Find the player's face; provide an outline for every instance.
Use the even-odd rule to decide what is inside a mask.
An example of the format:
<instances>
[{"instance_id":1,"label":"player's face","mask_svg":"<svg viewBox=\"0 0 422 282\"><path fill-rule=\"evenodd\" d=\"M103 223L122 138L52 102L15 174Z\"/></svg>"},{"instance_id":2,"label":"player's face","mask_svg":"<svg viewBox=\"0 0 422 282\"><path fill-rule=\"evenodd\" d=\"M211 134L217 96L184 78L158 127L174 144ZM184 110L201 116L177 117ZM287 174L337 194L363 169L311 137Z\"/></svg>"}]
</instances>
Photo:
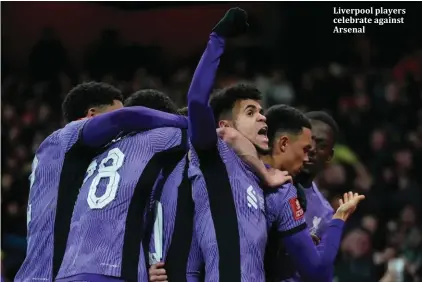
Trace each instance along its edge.
<instances>
[{"instance_id":1,"label":"player's face","mask_svg":"<svg viewBox=\"0 0 422 282\"><path fill-rule=\"evenodd\" d=\"M268 151L269 147L267 135L267 129L266 118L263 114L263 109L258 101L247 99L249 100L240 100L236 102L232 112L234 119L234 128L235 128L253 143L256 147L262 151Z\"/></svg>"},{"instance_id":2,"label":"player's face","mask_svg":"<svg viewBox=\"0 0 422 282\"><path fill-rule=\"evenodd\" d=\"M315 174L322 170L325 166L331 159L333 155L334 138L333 133L329 125L321 121L311 120L312 128L312 133L313 147L309 154L309 161L305 162L303 169L303 172L308 173Z\"/></svg>"},{"instance_id":3,"label":"player's face","mask_svg":"<svg viewBox=\"0 0 422 282\"><path fill-rule=\"evenodd\" d=\"M309 161L308 153L312 148L312 134L311 130L307 128L303 128L303 130L301 134L295 136L291 136L287 142L284 149L285 153L283 160L283 165L286 170L292 175L296 175L302 168L304 164Z\"/></svg>"}]
</instances>

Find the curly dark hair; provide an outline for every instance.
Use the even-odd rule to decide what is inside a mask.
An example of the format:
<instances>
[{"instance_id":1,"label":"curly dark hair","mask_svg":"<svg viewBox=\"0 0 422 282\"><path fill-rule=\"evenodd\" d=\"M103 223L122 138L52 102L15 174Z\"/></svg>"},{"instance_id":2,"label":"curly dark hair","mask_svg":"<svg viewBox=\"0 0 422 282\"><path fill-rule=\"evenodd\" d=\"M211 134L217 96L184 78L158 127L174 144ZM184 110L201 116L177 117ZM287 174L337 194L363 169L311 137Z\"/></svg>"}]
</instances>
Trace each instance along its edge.
<instances>
[{"instance_id":1,"label":"curly dark hair","mask_svg":"<svg viewBox=\"0 0 422 282\"><path fill-rule=\"evenodd\" d=\"M89 109L93 107L105 106L109 105L113 105L114 100L123 101L123 97L121 91L111 85L105 83L92 81L79 84L69 91L64 100L62 106L63 115L66 121L73 121L85 117Z\"/></svg>"},{"instance_id":2,"label":"curly dark hair","mask_svg":"<svg viewBox=\"0 0 422 282\"><path fill-rule=\"evenodd\" d=\"M217 125L223 114L231 112L237 100L245 100L249 99L253 100L258 101L262 100L262 95L260 91L253 85L241 84L236 85L230 86L216 91L211 97L210 101L210 105L213 111L215 120Z\"/></svg>"},{"instance_id":3,"label":"curly dark hair","mask_svg":"<svg viewBox=\"0 0 422 282\"><path fill-rule=\"evenodd\" d=\"M138 91L134 93L125 100L124 105L125 107L134 106L142 106L161 111L169 113L177 114L178 112L177 107L173 100L166 94L157 90L151 89L144 89Z\"/></svg>"}]
</instances>

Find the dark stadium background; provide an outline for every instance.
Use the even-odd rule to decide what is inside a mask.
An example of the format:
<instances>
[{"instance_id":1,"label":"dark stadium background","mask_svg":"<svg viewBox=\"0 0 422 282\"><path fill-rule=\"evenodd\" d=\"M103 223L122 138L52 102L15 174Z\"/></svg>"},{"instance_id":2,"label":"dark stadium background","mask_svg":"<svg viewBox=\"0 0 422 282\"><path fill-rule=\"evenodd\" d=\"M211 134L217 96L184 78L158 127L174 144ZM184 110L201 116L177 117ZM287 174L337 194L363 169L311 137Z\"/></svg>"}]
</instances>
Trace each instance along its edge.
<instances>
[{"instance_id":1,"label":"dark stadium background","mask_svg":"<svg viewBox=\"0 0 422 282\"><path fill-rule=\"evenodd\" d=\"M346 190L352 189L366 194L367 198L348 224L336 264L336 282L377 282L385 274L384 281L402 281L388 275L387 266L396 257L406 258L405 281L421 281L422 248L421 239L422 165L422 89L421 85L422 55L420 29L422 25L421 9L417 2L354 2L273 2L197 2L3 2L1 7L2 17L2 233L2 276L11 282L25 255L26 209L30 165L35 151L42 140L61 125L60 102L72 85L91 79L102 80L118 86L127 95L140 88L158 88L168 92L182 107L193 71L204 47L211 28L230 6L241 6L249 12L251 28L249 34L231 42L221 64L216 87L240 81L255 83L265 94L267 106L277 102L289 103L304 110L325 109L334 115L341 128L342 136L334 163L317 179L320 187L332 203ZM368 7L407 8L404 25L367 26L366 35L333 34L332 11L335 4L344 8L364 8Z\"/></svg>"}]
</instances>

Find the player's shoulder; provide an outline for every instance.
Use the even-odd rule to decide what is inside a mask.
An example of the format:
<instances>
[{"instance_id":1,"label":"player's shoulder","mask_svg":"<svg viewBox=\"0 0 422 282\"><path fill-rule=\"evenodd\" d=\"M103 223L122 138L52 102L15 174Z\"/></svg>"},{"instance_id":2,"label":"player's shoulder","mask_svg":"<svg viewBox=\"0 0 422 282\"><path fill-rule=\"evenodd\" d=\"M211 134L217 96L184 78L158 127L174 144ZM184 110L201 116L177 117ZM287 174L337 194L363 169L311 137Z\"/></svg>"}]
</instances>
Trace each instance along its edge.
<instances>
[{"instance_id":1,"label":"player's shoulder","mask_svg":"<svg viewBox=\"0 0 422 282\"><path fill-rule=\"evenodd\" d=\"M79 130L90 120L88 119L80 119L82 120L73 121L67 124L61 129L61 133L64 134L68 133L79 132Z\"/></svg>"},{"instance_id":2,"label":"player's shoulder","mask_svg":"<svg viewBox=\"0 0 422 282\"><path fill-rule=\"evenodd\" d=\"M60 146L60 133L62 129L58 129L46 137L41 143L39 147L36 152L37 155L43 151L54 148L55 147Z\"/></svg>"},{"instance_id":3,"label":"player's shoulder","mask_svg":"<svg viewBox=\"0 0 422 282\"><path fill-rule=\"evenodd\" d=\"M279 188L270 190L271 191L266 191L265 196L265 203L267 215L270 219L273 215L273 217L277 217L284 209L287 203L291 204L291 202L295 200L293 199L297 199L297 191L295 187L292 183L286 183Z\"/></svg>"},{"instance_id":4,"label":"player's shoulder","mask_svg":"<svg viewBox=\"0 0 422 282\"><path fill-rule=\"evenodd\" d=\"M313 187L313 188L319 199L323 207L327 210L334 213L334 210L329 202L323 194L319 189L316 183L314 182L312 183Z\"/></svg>"},{"instance_id":5,"label":"player's shoulder","mask_svg":"<svg viewBox=\"0 0 422 282\"><path fill-rule=\"evenodd\" d=\"M280 200L288 198L297 197L297 190L293 183L288 183L284 184L280 187L276 189L273 189L266 191L265 195L266 199L275 199Z\"/></svg>"}]
</instances>

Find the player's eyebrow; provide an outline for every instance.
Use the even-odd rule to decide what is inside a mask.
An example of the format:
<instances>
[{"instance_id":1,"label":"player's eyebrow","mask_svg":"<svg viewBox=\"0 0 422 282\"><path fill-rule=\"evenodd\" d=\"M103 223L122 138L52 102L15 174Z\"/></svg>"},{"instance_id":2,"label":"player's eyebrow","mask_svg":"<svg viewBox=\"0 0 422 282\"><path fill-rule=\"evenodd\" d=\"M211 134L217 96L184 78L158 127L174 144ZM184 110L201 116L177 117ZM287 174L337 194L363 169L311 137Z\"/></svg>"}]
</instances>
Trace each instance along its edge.
<instances>
[{"instance_id":1,"label":"player's eyebrow","mask_svg":"<svg viewBox=\"0 0 422 282\"><path fill-rule=\"evenodd\" d=\"M255 111L259 111L260 114L263 114L264 110L263 112L263 108L259 107L259 109L257 106L250 104L246 106L244 110L244 111L248 111L246 110L251 109Z\"/></svg>"}]
</instances>

